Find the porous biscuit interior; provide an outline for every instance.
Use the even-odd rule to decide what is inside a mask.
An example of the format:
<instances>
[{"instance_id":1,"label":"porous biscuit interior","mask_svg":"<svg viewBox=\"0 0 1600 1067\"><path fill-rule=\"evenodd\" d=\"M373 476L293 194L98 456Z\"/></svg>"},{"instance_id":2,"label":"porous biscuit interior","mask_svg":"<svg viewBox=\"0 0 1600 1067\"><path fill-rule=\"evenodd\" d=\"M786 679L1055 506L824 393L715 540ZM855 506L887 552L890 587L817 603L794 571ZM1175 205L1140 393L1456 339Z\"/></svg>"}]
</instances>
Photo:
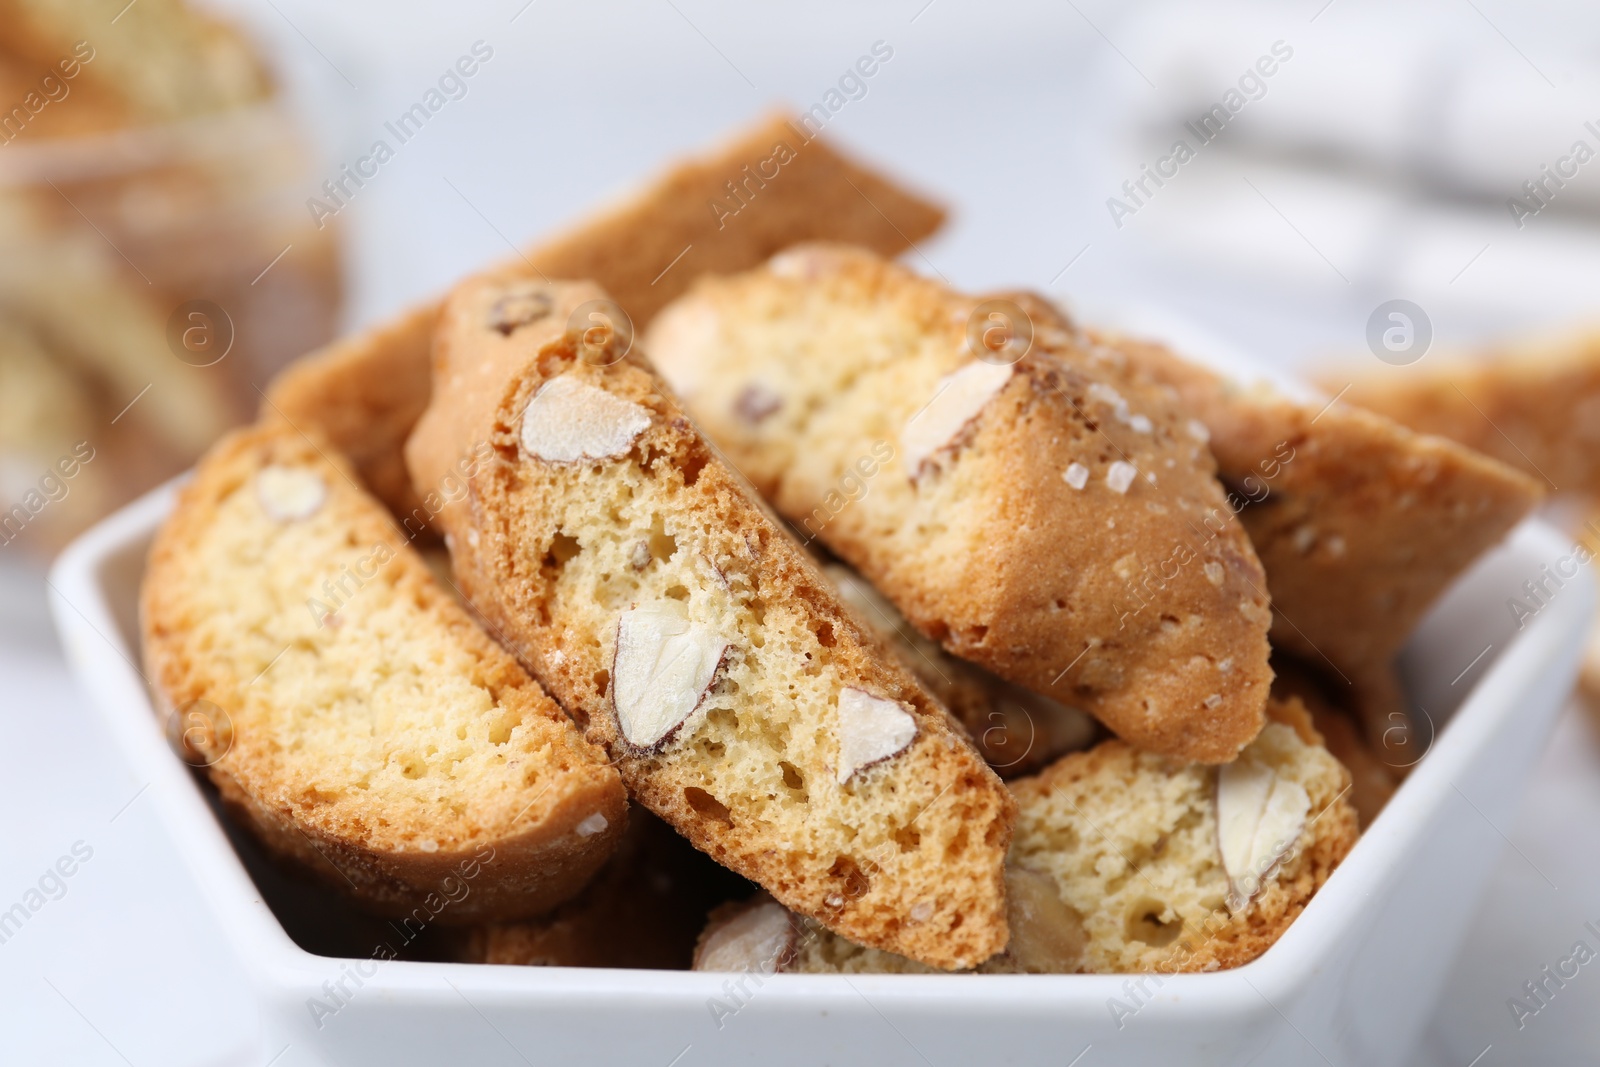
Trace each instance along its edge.
<instances>
[{"instance_id":1,"label":"porous biscuit interior","mask_svg":"<svg viewBox=\"0 0 1600 1067\"><path fill-rule=\"evenodd\" d=\"M1178 764L1113 741L1064 757L1041 775L1010 783L1019 801L1019 815L1008 860L1008 882L1021 871L1044 875L1058 891L1072 929L1054 931L1059 942L1083 946L1078 965L1061 969L1093 973L1205 971L1242 965L1264 952L1290 924L1351 848L1357 835L1355 814L1343 797L1349 774L1310 734L1309 718L1297 701L1277 708L1276 718L1240 756L1263 764L1307 790L1312 803L1297 842L1246 908L1230 911L1228 878L1219 852L1216 806L1218 768L1197 764ZM810 924L802 924L790 970L811 973L925 973L928 969L901 956L861 947ZM988 974L1031 971L1014 946L977 969ZM1029 926L1013 912L1013 937Z\"/></svg>"},{"instance_id":2,"label":"porous biscuit interior","mask_svg":"<svg viewBox=\"0 0 1600 1067\"><path fill-rule=\"evenodd\" d=\"M182 574L163 575L180 586L155 593L167 609L155 613L168 633L181 634L181 682L203 689L231 718L235 743L218 764L264 804L289 809L328 832L380 851L460 852L508 833L516 820L535 828L569 799L566 787L582 783L604 792L602 780L609 772L534 683L482 634L398 536L379 508L296 434L286 430L236 438L200 481L209 511L202 528L180 545ZM262 499L261 478L286 473L325 497L309 515L284 522L270 514ZM612 812L620 808L620 792L613 787Z\"/></svg>"},{"instance_id":3,"label":"porous biscuit interior","mask_svg":"<svg viewBox=\"0 0 1600 1067\"><path fill-rule=\"evenodd\" d=\"M1171 762L1111 741L1087 753L1070 755L1016 791L1025 816L1020 819L1010 862L1054 877L1065 901L1083 916L1089 941L1085 969L1096 972L1206 970L1242 964L1266 949L1297 915L1353 843L1357 833L1355 814L1341 796L1349 781L1347 771L1320 745L1306 742L1285 722L1270 722L1243 754L1307 790L1311 811L1295 847L1244 911L1235 913L1228 908L1229 881L1218 847L1217 769L1196 764L1173 768Z\"/></svg>"},{"instance_id":4,"label":"porous biscuit interior","mask_svg":"<svg viewBox=\"0 0 1600 1067\"><path fill-rule=\"evenodd\" d=\"M1217 481L1202 431L1178 416L1165 395L1117 378L1115 367L1097 365L1060 323L1035 315L1032 347L990 401L921 464L907 454L906 434L935 411L957 373L990 373L971 355L963 327L979 303L847 246L806 245L783 253L759 271L706 280L658 316L647 338L653 357L712 439L802 532L825 543L892 599L914 625L952 651L1012 681L1082 707L1143 747L1215 762L1231 759L1260 726L1269 681L1265 584L1256 558Z\"/></svg>"}]
</instances>

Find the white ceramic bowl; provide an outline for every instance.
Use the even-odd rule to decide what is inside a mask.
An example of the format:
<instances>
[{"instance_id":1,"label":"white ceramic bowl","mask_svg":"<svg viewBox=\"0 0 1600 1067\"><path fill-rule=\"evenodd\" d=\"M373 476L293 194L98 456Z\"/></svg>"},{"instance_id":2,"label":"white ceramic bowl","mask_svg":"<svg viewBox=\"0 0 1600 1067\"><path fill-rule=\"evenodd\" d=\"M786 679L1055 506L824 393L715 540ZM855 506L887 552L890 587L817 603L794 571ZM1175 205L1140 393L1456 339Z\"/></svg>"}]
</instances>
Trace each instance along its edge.
<instances>
[{"instance_id":1,"label":"white ceramic bowl","mask_svg":"<svg viewBox=\"0 0 1600 1067\"><path fill-rule=\"evenodd\" d=\"M172 506L176 486L168 484L98 525L64 553L53 569L54 613L73 666L150 796L254 984L261 1003L260 1063L296 1064L588 1063L654 1067L714 1063L873 1065L1073 1064L1394 1064L1406 1061L1490 868L1504 852L1504 827L1572 684L1596 593L1586 568L1518 632L1505 603L1526 579L1571 551L1571 544L1545 525L1530 521L1462 580L1430 615L1405 655L1412 695L1438 729L1430 750L1337 872L1278 943L1253 964L1232 971L1142 980L1116 976L773 976L733 993L728 975L373 961L365 951L344 959L310 954L292 942L247 869L248 845L235 848L196 777L169 749L142 673L137 633L137 591L151 535ZM738 1011L713 1013L713 1000Z\"/></svg>"}]
</instances>

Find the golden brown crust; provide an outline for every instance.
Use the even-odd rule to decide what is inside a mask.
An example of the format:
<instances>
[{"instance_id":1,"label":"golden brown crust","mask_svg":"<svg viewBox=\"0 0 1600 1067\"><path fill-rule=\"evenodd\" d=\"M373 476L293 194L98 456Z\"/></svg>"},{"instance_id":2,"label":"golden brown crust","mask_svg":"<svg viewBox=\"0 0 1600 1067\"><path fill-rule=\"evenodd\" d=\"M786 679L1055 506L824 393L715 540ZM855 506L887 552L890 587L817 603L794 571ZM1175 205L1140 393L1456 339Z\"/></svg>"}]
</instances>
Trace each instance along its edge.
<instances>
[{"instance_id":1,"label":"golden brown crust","mask_svg":"<svg viewBox=\"0 0 1600 1067\"><path fill-rule=\"evenodd\" d=\"M1581 492L1600 496L1600 333L1588 332L1562 339L1490 349L1467 359L1437 357L1404 367L1384 366L1351 375L1330 371L1321 377L1331 392L1347 389L1345 401L1381 414L1416 431L1448 438L1527 473L1554 492Z\"/></svg>"},{"instance_id":2,"label":"golden brown crust","mask_svg":"<svg viewBox=\"0 0 1600 1067\"><path fill-rule=\"evenodd\" d=\"M699 273L744 270L798 240L848 237L891 256L939 228L944 211L836 152L820 139L806 142L782 114L765 119L702 156L684 160L658 176L637 193L494 269L498 272L597 282L625 310L639 331ZM398 318L311 354L287 370L269 389L263 412L273 410L302 426L317 425L354 460L366 484L398 515L426 514L422 493L412 491L404 476L403 443L429 400L428 345L441 301L422 303ZM792 146L792 158L731 218L712 207L728 197L725 183L744 181L744 168L758 169L782 145Z\"/></svg>"},{"instance_id":3,"label":"golden brown crust","mask_svg":"<svg viewBox=\"0 0 1600 1067\"><path fill-rule=\"evenodd\" d=\"M980 303L856 248L807 244L737 278L707 278L658 318L649 335L650 352L708 434L789 520L824 543L894 602L912 624L953 653L1019 685L1088 711L1128 741L1147 749L1212 763L1230 760L1259 730L1269 684L1266 585L1258 560L1217 483L1211 458L1168 398L1089 353L1061 323L1034 315L1032 344L1003 385L930 465L910 469L904 435L931 408L954 374L983 368L969 348L968 323ZM752 418L746 399L756 389L773 398ZM870 486L860 489L863 460L873 460Z\"/></svg>"},{"instance_id":4,"label":"golden brown crust","mask_svg":"<svg viewBox=\"0 0 1600 1067\"><path fill-rule=\"evenodd\" d=\"M26 125L17 133L12 126L5 127L5 136L25 144L58 138L86 136L124 128L133 122L127 102L108 87L88 81L68 81L68 93L73 103L69 106L44 106L38 113L28 115ZM19 55L5 47L6 43L0 44L0 98L13 107L26 99L29 93L40 94L42 86L60 84L62 80L61 60L71 58L71 46L41 60ZM48 75L55 82L44 82Z\"/></svg>"},{"instance_id":5,"label":"golden brown crust","mask_svg":"<svg viewBox=\"0 0 1600 1067\"><path fill-rule=\"evenodd\" d=\"M1272 393L1231 387L1220 376L1179 359L1163 346L1103 334L1096 339L1125 355L1131 367L1175 391L1180 403L1208 426L1220 474L1244 505L1240 515L1266 571L1275 613L1272 635L1275 644L1333 668L1360 687L1368 674L1386 670L1428 608L1475 559L1503 538L1539 502L1540 486L1511 468L1441 438L1416 434L1381 416L1339 403L1320 410Z\"/></svg>"},{"instance_id":6,"label":"golden brown crust","mask_svg":"<svg viewBox=\"0 0 1600 1067\"><path fill-rule=\"evenodd\" d=\"M490 310L508 289L500 280L480 279L457 288L436 334L435 398L407 448L414 481L424 485L478 441L489 440L498 458L471 475L469 501L443 511L458 577L469 598L595 740L609 751L634 796L719 862L763 885L785 904L865 943L883 945L945 967L965 965L996 952L1006 939L1001 868L1014 808L1008 794L927 693L858 627L809 558L762 509L738 476L713 454L636 348L619 362L585 361L559 313L505 335L490 326ZM670 743L641 751L622 736L612 699L611 673L619 613L666 582L739 633L721 670L737 685L701 699L714 707ZM624 456L592 463L551 463L524 449L518 429L529 401L551 380L577 382L638 406L649 419ZM916 737L889 762L848 787L832 780L839 758L830 709L845 685L901 703L915 717ZM664 523L656 535L671 542L658 564L632 574L592 574L573 558L595 559ZM584 286L555 286L551 303L562 307L583 296ZM828 721L811 701L826 688ZM780 696L777 679L792 675L790 697ZM602 586L565 584L574 572ZM780 728L787 747L767 752Z\"/></svg>"},{"instance_id":7,"label":"golden brown crust","mask_svg":"<svg viewBox=\"0 0 1600 1067\"><path fill-rule=\"evenodd\" d=\"M438 921L453 923L517 917L547 909L576 893L605 859L626 821L626 799L618 776L528 675L479 628L431 574L381 507L353 484L351 468L321 443L277 423L237 431L221 440L202 462L152 546L141 596L145 660L166 710L205 700L225 710L231 721L231 744L214 734L201 743L223 801L279 855L302 862L329 883L383 914L401 916L434 897L452 901ZM364 708L374 725L408 697L369 678L367 686L332 675L365 649L418 633L432 644L428 677L453 676L480 710L462 721L460 739L482 731L482 747L461 758L480 756L492 744L510 746L472 766L489 768L450 792L454 771L426 803L395 804L393 757L379 758L363 773L329 763L317 740L352 729L347 716ZM376 564L348 600L318 623L307 621L307 605L270 577L288 555L326 554L330 565L354 545ZM269 466L314 472L327 492L311 530L265 519L241 494L260 492L260 471ZM223 610L267 612L267 634L216 628ZM229 531L253 558L237 560L216 548ZM373 734L387 752L405 748L408 734ZM393 665L364 661L359 669L393 669ZM257 659L275 672L264 685ZM329 597L308 579L305 594ZM503 723L504 738L495 742L492 723ZM282 642L282 661L265 648ZM340 692L337 707L317 702Z\"/></svg>"},{"instance_id":8,"label":"golden brown crust","mask_svg":"<svg viewBox=\"0 0 1600 1067\"><path fill-rule=\"evenodd\" d=\"M527 257L549 279L592 279L625 308L640 331L699 275L730 273L752 267L785 248L804 240L847 239L892 257L937 230L944 220L944 210L847 157L819 138L808 139L784 113L773 113L702 156L682 161L636 193L561 234L540 242ZM762 185L759 177L776 169L778 174ZM730 183L739 189L738 201L726 191Z\"/></svg>"}]
</instances>

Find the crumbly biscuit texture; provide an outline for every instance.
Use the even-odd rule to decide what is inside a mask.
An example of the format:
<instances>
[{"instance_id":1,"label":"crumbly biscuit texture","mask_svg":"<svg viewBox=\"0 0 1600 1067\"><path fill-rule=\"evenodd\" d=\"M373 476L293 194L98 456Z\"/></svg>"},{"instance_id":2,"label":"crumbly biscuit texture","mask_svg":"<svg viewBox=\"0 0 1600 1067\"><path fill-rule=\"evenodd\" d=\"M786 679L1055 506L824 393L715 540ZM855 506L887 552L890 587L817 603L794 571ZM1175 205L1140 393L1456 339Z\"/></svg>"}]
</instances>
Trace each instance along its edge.
<instances>
[{"instance_id":1,"label":"crumbly biscuit texture","mask_svg":"<svg viewBox=\"0 0 1600 1067\"><path fill-rule=\"evenodd\" d=\"M434 401L407 447L413 480L425 485L478 441L488 440L497 458L471 475L468 498L442 513L456 571L469 598L613 759L635 797L717 860L766 887L787 905L855 938L947 967L970 966L1006 942L1001 872L1013 809L1011 797L934 701L840 606L825 578L700 436L641 354L592 349L555 314L506 333L494 326L494 308L508 295L507 283L484 278L459 287L447 306L437 335ZM579 299L584 286L554 286L555 304Z\"/></svg>"},{"instance_id":2,"label":"crumbly biscuit texture","mask_svg":"<svg viewBox=\"0 0 1600 1067\"><path fill-rule=\"evenodd\" d=\"M1034 316L1029 347L1021 357L981 304L857 248L811 244L784 252L759 270L729 278L708 278L658 316L646 347L707 434L792 523L857 569L920 630L952 652L1018 685L1088 711L1134 745L1184 758L1221 763L1232 758L1260 729L1269 682L1266 585L1259 564L1216 479L1210 453L1165 393L1137 383L1108 361L1101 365L1061 324Z\"/></svg>"},{"instance_id":3,"label":"crumbly biscuit texture","mask_svg":"<svg viewBox=\"0 0 1600 1067\"><path fill-rule=\"evenodd\" d=\"M605 860L626 822L626 796L618 775L523 669L483 632L431 573L378 503L356 487L348 464L329 457L329 446L276 424L231 433L208 454L152 547L142 597L144 649L151 676L197 762L205 763L224 800L278 854L299 861L334 886L387 916L405 915L434 896L446 900L437 921L459 923L537 914L574 895Z\"/></svg>"},{"instance_id":4,"label":"crumbly biscuit texture","mask_svg":"<svg viewBox=\"0 0 1600 1067\"><path fill-rule=\"evenodd\" d=\"M402 448L426 404L431 386L430 344L438 316L438 303L430 300L366 330L340 339L296 361L277 376L269 386L261 409L262 420L274 420L327 437L353 464L363 485L390 509L420 542L437 539L432 521L441 499L438 486L412 487Z\"/></svg>"},{"instance_id":5,"label":"crumbly biscuit texture","mask_svg":"<svg viewBox=\"0 0 1600 1067\"><path fill-rule=\"evenodd\" d=\"M795 241L849 238L891 256L938 229L945 215L939 207L842 155L818 137L807 138L788 117L778 114L765 118L702 155L681 161L635 192L496 269L500 272L549 279L591 279L603 287L639 331L700 273L746 270ZM317 425L354 459L364 480L393 511L425 524L431 519L427 485L413 490L405 476L402 446L430 399L429 345L441 302L433 299L386 323L313 353L286 370L269 389L262 414L278 414L300 425ZM746 190L738 199L729 195L730 182Z\"/></svg>"},{"instance_id":6,"label":"crumbly biscuit texture","mask_svg":"<svg viewBox=\"0 0 1600 1067\"><path fill-rule=\"evenodd\" d=\"M1357 836L1356 815L1342 795L1350 782L1346 770L1322 747L1303 705L1274 701L1273 719L1235 763L1218 767L1174 762L1110 740L1084 753L1069 754L1037 777L1014 781L1020 813L1007 869L1012 940L1006 951L977 968L984 973L1095 973L1208 971L1239 966L1256 958L1281 936L1352 847ZM925 973L928 969L904 957L864 948L802 919L779 969L804 973ZM1241 825L1254 835L1259 860L1254 871L1229 871L1224 862L1224 836L1239 840ZM736 913L730 908L718 914L701 940L702 949ZM1240 889L1241 876L1257 879L1247 903ZM1273 809L1290 811L1295 818L1273 820Z\"/></svg>"}]
</instances>

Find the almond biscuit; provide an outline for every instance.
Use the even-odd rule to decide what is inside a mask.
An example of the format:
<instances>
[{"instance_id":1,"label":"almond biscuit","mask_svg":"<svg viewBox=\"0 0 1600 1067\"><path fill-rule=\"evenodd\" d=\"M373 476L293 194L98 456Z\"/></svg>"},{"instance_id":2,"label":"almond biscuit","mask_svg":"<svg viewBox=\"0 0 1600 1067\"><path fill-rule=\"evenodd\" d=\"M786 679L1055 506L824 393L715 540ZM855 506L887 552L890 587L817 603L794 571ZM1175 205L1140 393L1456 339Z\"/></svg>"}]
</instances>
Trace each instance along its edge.
<instances>
[{"instance_id":1,"label":"almond biscuit","mask_svg":"<svg viewBox=\"0 0 1600 1067\"><path fill-rule=\"evenodd\" d=\"M786 251L755 272L704 280L657 318L646 340L652 357L710 437L792 523L858 570L920 630L953 654L1058 702L1080 707L1138 747L1208 763L1230 761L1259 731L1269 683L1266 582L1243 528L1229 509L1202 434L1166 396L1092 356L1069 331L1041 318L1024 339L1022 322L859 249L809 244Z\"/></svg>"},{"instance_id":2,"label":"almond biscuit","mask_svg":"<svg viewBox=\"0 0 1600 1067\"><path fill-rule=\"evenodd\" d=\"M1386 416L1418 432L1446 437L1527 473L1553 492L1579 492L1600 497L1600 332L1590 332L1488 349L1465 358L1443 354L1409 366L1383 366L1348 374L1331 369L1320 377L1331 393L1343 390L1346 401Z\"/></svg>"},{"instance_id":3,"label":"almond biscuit","mask_svg":"<svg viewBox=\"0 0 1600 1067\"><path fill-rule=\"evenodd\" d=\"M414 483L430 484L484 439L496 457L471 473L466 497L441 513L458 580L473 604L615 762L633 796L718 861L767 888L788 906L856 939L946 968L968 966L996 952L1006 940L1001 870L1014 808L1008 793L931 696L843 611L826 579L698 433L640 352L595 348L556 311L506 324L506 306L567 307L599 293L589 285L553 285L486 278L460 285L447 304L436 337L433 400L406 448Z\"/></svg>"},{"instance_id":4,"label":"almond biscuit","mask_svg":"<svg viewBox=\"0 0 1600 1067\"><path fill-rule=\"evenodd\" d=\"M626 795L616 772L521 667L483 631L436 580L380 505L355 485L351 468L326 446L277 424L232 432L208 453L152 547L142 593L143 648L149 672L189 762L205 766L228 807L278 855L297 861L376 912L401 917L429 899L449 898L437 921L455 923L517 918L546 910L576 894L609 855L626 821Z\"/></svg>"},{"instance_id":5,"label":"almond biscuit","mask_svg":"<svg viewBox=\"0 0 1600 1067\"><path fill-rule=\"evenodd\" d=\"M1427 611L1465 570L1531 512L1543 494L1538 484L1510 467L1444 438L1415 433L1386 417L1340 403L1306 404L1262 387L1241 388L1211 370L1186 362L1159 344L1091 332L1092 341L1150 383L1167 390L1206 427L1221 475L1267 573L1274 612L1273 643L1329 671L1361 714L1370 745L1382 746L1398 767L1410 766L1422 754L1394 670L1395 658Z\"/></svg>"}]
</instances>

